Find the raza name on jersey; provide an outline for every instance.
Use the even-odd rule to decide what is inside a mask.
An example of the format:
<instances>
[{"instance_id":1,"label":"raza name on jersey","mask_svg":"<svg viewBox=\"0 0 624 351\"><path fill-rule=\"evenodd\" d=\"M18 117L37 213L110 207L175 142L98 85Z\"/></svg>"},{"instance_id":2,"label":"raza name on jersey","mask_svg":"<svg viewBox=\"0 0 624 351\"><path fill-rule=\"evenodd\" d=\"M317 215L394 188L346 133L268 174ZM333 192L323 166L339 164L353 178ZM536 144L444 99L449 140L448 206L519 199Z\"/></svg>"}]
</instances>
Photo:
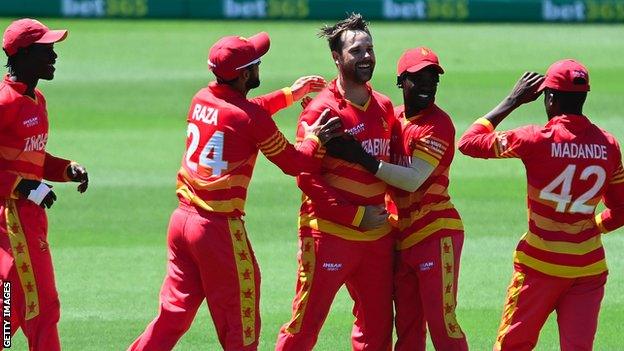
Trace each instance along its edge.
<instances>
[{"instance_id":1,"label":"raza name on jersey","mask_svg":"<svg viewBox=\"0 0 624 351\"><path fill-rule=\"evenodd\" d=\"M218 109L212 107L208 107L198 103L196 103L193 110L191 117L194 120L202 122L209 125L217 125L218 121L218 113L219 113Z\"/></svg>"}]
</instances>

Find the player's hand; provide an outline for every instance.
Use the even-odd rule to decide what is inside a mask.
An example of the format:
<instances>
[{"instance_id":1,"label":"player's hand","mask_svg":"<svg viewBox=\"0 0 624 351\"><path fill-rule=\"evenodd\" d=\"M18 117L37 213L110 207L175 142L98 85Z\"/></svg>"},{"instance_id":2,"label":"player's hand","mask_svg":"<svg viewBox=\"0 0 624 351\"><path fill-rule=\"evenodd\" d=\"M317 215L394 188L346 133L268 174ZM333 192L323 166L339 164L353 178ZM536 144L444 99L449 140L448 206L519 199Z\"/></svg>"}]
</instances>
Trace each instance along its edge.
<instances>
[{"instance_id":1,"label":"player's hand","mask_svg":"<svg viewBox=\"0 0 624 351\"><path fill-rule=\"evenodd\" d=\"M68 167L66 172L68 177L71 181L81 183L77 187L77 191L83 193L87 190L89 181L87 169L82 166L78 163L72 162Z\"/></svg>"},{"instance_id":2,"label":"player's hand","mask_svg":"<svg viewBox=\"0 0 624 351\"><path fill-rule=\"evenodd\" d=\"M359 164L372 174L376 174L379 168L380 161L371 155L364 149L359 141L355 139L352 135L346 133L340 138L336 138L331 140L325 145L327 152L330 156L344 160L348 162Z\"/></svg>"},{"instance_id":3,"label":"player's hand","mask_svg":"<svg viewBox=\"0 0 624 351\"><path fill-rule=\"evenodd\" d=\"M388 213L383 205L378 205L374 206L370 205L365 207L365 211L361 222L359 228L366 231L376 229L381 227L387 222L388 218Z\"/></svg>"},{"instance_id":4,"label":"player's hand","mask_svg":"<svg viewBox=\"0 0 624 351\"><path fill-rule=\"evenodd\" d=\"M312 100L313 99L309 96L304 96L301 101L300 103L303 109L305 109L309 104Z\"/></svg>"},{"instance_id":5,"label":"player's hand","mask_svg":"<svg viewBox=\"0 0 624 351\"><path fill-rule=\"evenodd\" d=\"M331 112L330 109L325 109L314 123L310 125L305 121L301 121L305 136L314 135L319 139L321 145L325 145L327 142L344 134L342 127L342 123L339 117L330 117Z\"/></svg>"},{"instance_id":6,"label":"player's hand","mask_svg":"<svg viewBox=\"0 0 624 351\"><path fill-rule=\"evenodd\" d=\"M42 207L47 208L51 208L55 200L57 199L55 193L51 189L53 187L40 181L27 179L22 179L17 185L15 189L22 197L27 199Z\"/></svg>"},{"instance_id":7,"label":"player's hand","mask_svg":"<svg viewBox=\"0 0 624 351\"><path fill-rule=\"evenodd\" d=\"M531 102L535 100L541 95L541 90L540 92L536 91L546 78L542 75L535 72L525 72L517 82L508 97L513 103L514 105L519 106L523 104Z\"/></svg>"},{"instance_id":8,"label":"player's hand","mask_svg":"<svg viewBox=\"0 0 624 351\"><path fill-rule=\"evenodd\" d=\"M326 81L322 76L305 76L298 79L294 82L290 88L294 101L297 101L303 98L306 94L320 91L327 85Z\"/></svg>"}]
</instances>

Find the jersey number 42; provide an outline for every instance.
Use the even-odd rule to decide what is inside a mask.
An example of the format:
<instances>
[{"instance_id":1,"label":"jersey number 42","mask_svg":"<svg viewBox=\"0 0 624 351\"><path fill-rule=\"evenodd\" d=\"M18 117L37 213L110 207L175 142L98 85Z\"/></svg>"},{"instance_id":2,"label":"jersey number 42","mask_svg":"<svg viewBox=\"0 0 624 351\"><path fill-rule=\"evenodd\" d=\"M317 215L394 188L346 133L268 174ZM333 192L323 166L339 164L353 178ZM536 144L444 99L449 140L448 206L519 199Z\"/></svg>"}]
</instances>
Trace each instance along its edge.
<instances>
[{"instance_id":1,"label":"jersey number 42","mask_svg":"<svg viewBox=\"0 0 624 351\"><path fill-rule=\"evenodd\" d=\"M591 200L597 194L604 184L606 177L606 171L602 167L595 165L586 167L580 174L580 180L587 181L594 174L596 178L594 185L587 191L578 197L576 200L572 201L571 189L573 180L576 172L576 165L568 165L563 172L559 175L550 183L542 189L539 195L541 199L551 201L557 203L556 212L566 212L569 203L572 203L567 211L570 213L577 213L590 214L594 212L596 206L588 205L587 201ZM558 187L562 187L559 193L554 192Z\"/></svg>"}]
</instances>

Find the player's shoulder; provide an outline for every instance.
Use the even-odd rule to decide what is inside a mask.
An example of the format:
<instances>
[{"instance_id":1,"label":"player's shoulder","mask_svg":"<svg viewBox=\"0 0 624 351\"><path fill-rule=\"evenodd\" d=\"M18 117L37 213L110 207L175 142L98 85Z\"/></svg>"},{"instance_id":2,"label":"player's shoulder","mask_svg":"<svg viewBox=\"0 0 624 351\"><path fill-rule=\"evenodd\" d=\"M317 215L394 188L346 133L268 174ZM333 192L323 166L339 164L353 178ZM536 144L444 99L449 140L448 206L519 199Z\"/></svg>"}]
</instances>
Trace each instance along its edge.
<instances>
[{"instance_id":1,"label":"player's shoulder","mask_svg":"<svg viewBox=\"0 0 624 351\"><path fill-rule=\"evenodd\" d=\"M13 103L22 97L22 95L20 94L7 84L3 82L0 82L0 106L6 106Z\"/></svg>"},{"instance_id":2,"label":"player's shoulder","mask_svg":"<svg viewBox=\"0 0 624 351\"><path fill-rule=\"evenodd\" d=\"M612 133L605 129L597 125L592 123L592 126L594 126L600 138L603 138L606 143L615 147L620 150L620 144L618 140Z\"/></svg>"},{"instance_id":3,"label":"player's shoulder","mask_svg":"<svg viewBox=\"0 0 624 351\"><path fill-rule=\"evenodd\" d=\"M269 113L259 105L242 96L229 95L225 97L214 95L209 87L199 91L196 95L198 98L209 101L221 110L222 109L226 112L235 115L237 114L272 118Z\"/></svg>"},{"instance_id":4,"label":"player's shoulder","mask_svg":"<svg viewBox=\"0 0 624 351\"><path fill-rule=\"evenodd\" d=\"M388 103L392 104L391 100L389 97L382 93L374 89L372 89L372 97L376 100L381 104L388 104Z\"/></svg>"},{"instance_id":5,"label":"player's shoulder","mask_svg":"<svg viewBox=\"0 0 624 351\"><path fill-rule=\"evenodd\" d=\"M300 116L300 120L305 121L309 123L317 119L324 110L329 108L331 112L332 116L338 114L339 109L337 100L333 97L333 93L328 89L326 88L320 92L310 102L303 110Z\"/></svg>"},{"instance_id":6,"label":"player's shoulder","mask_svg":"<svg viewBox=\"0 0 624 351\"><path fill-rule=\"evenodd\" d=\"M389 112L390 112L394 113L395 109L393 104L390 98L387 96L373 89L371 94L373 99L383 108Z\"/></svg>"},{"instance_id":7,"label":"player's shoulder","mask_svg":"<svg viewBox=\"0 0 624 351\"><path fill-rule=\"evenodd\" d=\"M526 124L528 125L523 125L516 128L510 130L505 132L508 134L512 133L521 137L529 139L536 139L534 140L550 138L552 136L553 130L546 126L539 125L535 124Z\"/></svg>"},{"instance_id":8,"label":"player's shoulder","mask_svg":"<svg viewBox=\"0 0 624 351\"><path fill-rule=\"evenodd\" d=\"M442 130L451 132L455 133L455 128L452 120L449 114L444 110L437 105L434 104L431 115L432 122L436 128Z\"/></svg>"}]
</instances>

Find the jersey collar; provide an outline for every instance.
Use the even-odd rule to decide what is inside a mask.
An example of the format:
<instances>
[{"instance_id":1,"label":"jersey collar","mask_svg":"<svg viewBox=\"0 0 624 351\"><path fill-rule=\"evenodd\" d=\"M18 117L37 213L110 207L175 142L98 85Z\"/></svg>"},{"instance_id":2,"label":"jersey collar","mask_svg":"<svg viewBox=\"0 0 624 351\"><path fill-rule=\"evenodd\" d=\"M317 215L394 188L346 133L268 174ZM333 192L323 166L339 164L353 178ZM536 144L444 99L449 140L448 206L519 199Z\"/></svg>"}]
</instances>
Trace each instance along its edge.
<instances>
[{"instance_id":1,"label":"jersey collar","mask_svg":"<svg viewBox=\"0 0 624 351\"><path fill-rule=\"evenodd\" d=\"M11 79L9 74L6 74L4 78L4 83L11 87L11 88L17 92L23 96L27 88L27 85L21 82L14 81Z\"/></svg>"},{"instance_id":2,"label":"jersey collar","mask_svg":"<svg viewBox=\"0 0 624 351\"><path fill-rule=\"evenodd\" d=\"M328 88L332 93L334 97L339 103L339 108L345 108L348 104L362 111L366 111L372 99L372 88L369 82L365 83L365 85L369 94L369 98L366 103L362 106L354 103L345 98L341 93L337 85L337 78L335 78L328 84Z\"/></svg>"},{"instance_id":3,"label":"jersey collar","mask_svg":"<svg viewBox=\"0 0 624 351\"><path fill-rule=\"evenodd\" d=\"M245 99L245 96L240 92L234 89L226 84L220 84L215 81L209 83L208 87L212 93L216 96L220 98L241 98Z\"/></svg>"},{"instance_id":4,"label":"jersey collar","mask_svg":"<svg viewBox=\"0 0 624 351\"><path fill-rule=\"evenodd\" d=\"M405 119L411 122L415 121L426 115L430 114L436 107L434 101L431 105L422 110L417 114L413 116L407 116L405 113L405 107L403 110L403 115Z\"/></svg>"},{"instance_id":5,"label":"jersey collar","mask_svg":"<svg viewBox=\"0 0 624 351\"><path fill-rule=\"evenodd\" d=\"M581 130L586 128L591 125L591 121L587 117L583 115L568 114L564 114L551 118L545 127L550 127L559 124L564 125L567 129L574 130Z\"/></svg>"}]
</instances>

